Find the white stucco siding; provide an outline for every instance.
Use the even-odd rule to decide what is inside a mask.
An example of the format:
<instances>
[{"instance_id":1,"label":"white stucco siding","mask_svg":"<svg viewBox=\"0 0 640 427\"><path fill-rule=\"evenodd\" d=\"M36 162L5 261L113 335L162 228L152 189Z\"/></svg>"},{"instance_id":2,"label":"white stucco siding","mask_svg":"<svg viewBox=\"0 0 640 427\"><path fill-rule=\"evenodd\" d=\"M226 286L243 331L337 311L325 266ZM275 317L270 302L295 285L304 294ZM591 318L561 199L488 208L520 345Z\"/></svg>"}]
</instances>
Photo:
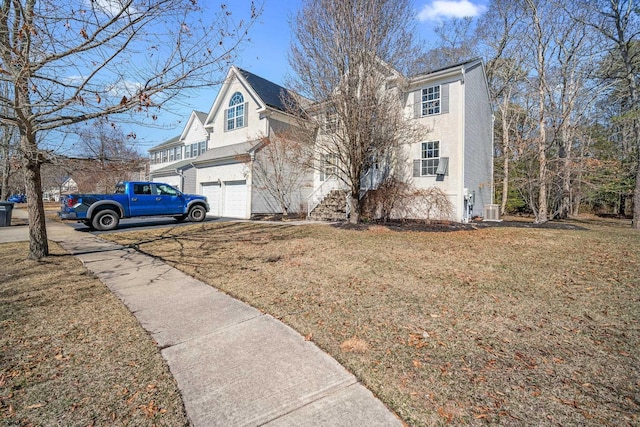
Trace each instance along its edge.
<instances>
[{"instance_id":1,"label":"white stucco siding","mask_svg":"<svg viewBox=\"0 0 640 427\"><path fill-rule=\"evenodd\" d=\"M436 187L443 191L449 197L454 209L455 220L462 220L464 211L463 194L464 146L464 109L462 100L464 99L464 86L461 78L429 82L415 88L408 98L409 105L408 109L414 111L414 103L420 103L421 89L436 85L448 84L448 112L414 119L428 130L422 140L414 142L408 145L407 149L409 165L407 173L416 188L421 189ZM435 176L413 176L413 161L422 158L422 142L439 141L440 158L445 157L449 159L447 175L439 179Z\"/></svg>"},{"instance_id":2,"label":"white stucco siding","mask_svg":"<svg viewBox=\"0 0 640 427\"><path fill-rule=\"evenodd\" d=\"M260 107L258 99L254 98L250 89L246 87L235 78L230 84L227 91L223 95L220 105L213 118L213 131L211 137L210 148L226 146L260 138L268 134L268 120L257 111ZM244 127L238 128L231 130L225 130L226 117L225 115L231 99L236 92L241 93L244 99L246 111L245 115L246 119L246 123Z\"/></svg>"}]
</instances>

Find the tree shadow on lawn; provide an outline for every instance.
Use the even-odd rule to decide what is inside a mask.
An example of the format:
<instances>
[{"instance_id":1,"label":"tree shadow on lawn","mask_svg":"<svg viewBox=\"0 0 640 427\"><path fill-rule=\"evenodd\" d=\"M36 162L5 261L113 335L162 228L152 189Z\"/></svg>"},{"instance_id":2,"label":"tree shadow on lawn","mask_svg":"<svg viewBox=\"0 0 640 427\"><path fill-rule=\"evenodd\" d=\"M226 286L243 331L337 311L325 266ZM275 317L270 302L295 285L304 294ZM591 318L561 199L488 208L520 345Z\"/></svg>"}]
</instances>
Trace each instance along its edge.
<instances>
[{"instance_id":1,"label":"tree shadow on lawn","mask_svg":"<svg viewBox=\"0 0 640 427\"><path fill-rule=\"evenodd\" d=\"M345 222L341 222L332 224L333 227L350 230L369 230L373 227L384 227L392 231L403 232L444 232L471 231L483 228L503 227L532 228L564 230L574 230L583 231L589 229L573 223L552 221L540 224L536 224L532 222L516 221L501 221L462 223L450 221L431 221L409 220L393 220L391 221L379 221L356 224L352 224Z\"/></svg>"}]
</instances>

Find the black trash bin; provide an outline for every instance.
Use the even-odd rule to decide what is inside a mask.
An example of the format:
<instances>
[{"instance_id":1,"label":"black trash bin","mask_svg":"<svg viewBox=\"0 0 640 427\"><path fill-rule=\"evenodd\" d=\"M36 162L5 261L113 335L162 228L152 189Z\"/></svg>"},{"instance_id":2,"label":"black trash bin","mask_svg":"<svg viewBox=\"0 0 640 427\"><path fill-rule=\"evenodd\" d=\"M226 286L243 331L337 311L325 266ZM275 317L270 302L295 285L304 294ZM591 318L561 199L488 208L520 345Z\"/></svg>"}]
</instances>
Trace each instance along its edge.
<instances>
[{"instance_id":1,"label":"black trash bin","mask_svg":"<svg viewBox=\"0 0 640 427\"><path fill-rule=\"evenodd\" d=\"M6 227L11 225L11 219L14 203L10 202L0 202L0 227Z\"/></svg>"}]
</instances>

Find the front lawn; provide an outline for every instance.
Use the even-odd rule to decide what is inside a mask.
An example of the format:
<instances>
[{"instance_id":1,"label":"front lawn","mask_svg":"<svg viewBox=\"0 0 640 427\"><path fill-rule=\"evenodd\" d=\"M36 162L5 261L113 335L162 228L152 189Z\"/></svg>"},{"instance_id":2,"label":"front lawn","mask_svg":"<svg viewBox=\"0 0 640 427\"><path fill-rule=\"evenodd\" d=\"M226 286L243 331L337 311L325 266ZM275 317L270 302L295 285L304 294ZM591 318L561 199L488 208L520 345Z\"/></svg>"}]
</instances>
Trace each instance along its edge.
<instances>
[{"instance_id":1,"label":"front lawn","mask_svg":"<svg viewBox=\"0 0 640 427\"><path fill-rule=\"evenodd\" d=\"M352 230L324 225L294 226L283 224L221 223L105 236L153 255L287 323L342 363L409 425L461 424L540 425L639 425L640 416L640 235L625 224L589 222L580 224L589 230L562 230L501 227L450 232L403 231L378 225Z\"/></svg>"},{"instance_id":2,"label":"front lawn","mask_svg":"<svg viewBox=\"0 0 640 427\"><path fill-rule=\"evenodd\" d=\"M176 426L188 425L181 398L174 380L156 345L125 306L95 277L84 268L79 260L69 255L55 243L49 242L51 256L41 261L27 260L28 246L27 242L0 244L0 372L0 426L91 426L95 425Z\"/></svg>"}]
</instances>

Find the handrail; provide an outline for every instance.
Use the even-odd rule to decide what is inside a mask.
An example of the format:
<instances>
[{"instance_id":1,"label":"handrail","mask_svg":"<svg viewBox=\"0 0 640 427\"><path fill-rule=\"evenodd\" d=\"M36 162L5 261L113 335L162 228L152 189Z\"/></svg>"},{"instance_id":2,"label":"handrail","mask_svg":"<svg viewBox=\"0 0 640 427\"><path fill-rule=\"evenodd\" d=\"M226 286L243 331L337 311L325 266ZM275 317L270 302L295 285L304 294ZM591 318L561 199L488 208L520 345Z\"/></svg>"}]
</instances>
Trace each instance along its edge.
<instances>
[{"instance_id":1,"label":"handrail","mask_svg":"<svg viewBox=\"0 0 640 427\"><path fill-rule=\"evenodd\" d=\"M370 190L374 190L378 188L382 182L385 171L379 169L369 168L365 174L361 177L360 182L360 200Z\"/></svg>"},{"instance_id":2,"label":"handrail","mask_svg":"<svg viewBox=\"0 0 640 427\"><path fill-rule=\"evenodd\" d=\"M340 189L342 182L334 176L329 177L308 196L307 201L307 217L309 217L312 211L319 205L329 192L336 189Z\"/></svg>"}]
</instances>

